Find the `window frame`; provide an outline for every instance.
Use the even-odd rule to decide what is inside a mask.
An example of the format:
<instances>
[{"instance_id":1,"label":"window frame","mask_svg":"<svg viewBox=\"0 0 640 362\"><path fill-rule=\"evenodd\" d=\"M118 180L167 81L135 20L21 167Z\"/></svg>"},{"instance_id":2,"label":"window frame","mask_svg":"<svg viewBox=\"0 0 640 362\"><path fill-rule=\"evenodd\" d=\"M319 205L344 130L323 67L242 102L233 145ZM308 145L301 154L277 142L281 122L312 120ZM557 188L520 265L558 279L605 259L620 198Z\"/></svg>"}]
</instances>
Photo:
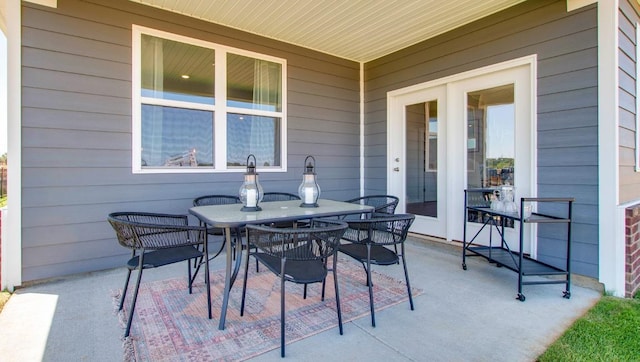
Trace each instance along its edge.
<instances>
[{"instance_id":1,"label":"window frame","mask_svg":"<svg viewBox=\"0 0 640 362\"><path fill-rule=\"evenodd\" d=\"M280 119L280 166L262 167L256 167L262 172L287 172L287 64L285 59L176 34L133 24L132 30L132 170L134 174L195 173L210 173L245 172L247 167L227 166L227 113L236 113L257 116L276 117ZM146 97L141 96L141 39L143 34L211 49L215 51L215 105L199 103ZM213 130L214 158L212 167L163 167L143 168L141 160L142 124L142 108L143 104L208 111L213 112ZM227 57L228 53L264 60L280 64L282 81L281 98L281 111L268 111L256 109L233 107L227 105Z\"/></svg>"}]
</instances>

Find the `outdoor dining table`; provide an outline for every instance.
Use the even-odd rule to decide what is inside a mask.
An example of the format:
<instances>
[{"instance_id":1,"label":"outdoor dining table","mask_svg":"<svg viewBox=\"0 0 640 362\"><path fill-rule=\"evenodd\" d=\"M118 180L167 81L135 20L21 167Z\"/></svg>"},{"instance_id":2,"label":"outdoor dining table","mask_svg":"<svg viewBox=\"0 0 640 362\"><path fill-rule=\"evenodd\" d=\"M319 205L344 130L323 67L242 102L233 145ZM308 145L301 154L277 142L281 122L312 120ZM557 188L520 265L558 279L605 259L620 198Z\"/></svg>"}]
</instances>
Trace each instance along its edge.
<instances>
[{"instance_id":1,"label":"outdoor dining table","mask_svg":"<svg viewBox=\"0 0 640 362\"><path fill-rule=\"evenodd\" d=\"M241 228L250 224L266 224L290 221L305 220L315 218L344 216L358 214L369 214L373 212L373 206L323 199L318 199L318 207L300 207L301 200L279 201L260 203L261 211L246 212L240 210L243 205L235 204L197 206L189 209L190 213L195 216L202 222L211 227L224 229L226 257L225 285L219 325L220 330L224 330L230 292L238 272L241 263L242 243L241 235L237 235L239 240L235 244L231 243L231 230L238 232ZM236 253L235 266L232 258L234 244Z\"/></svg>"}]
</instances>

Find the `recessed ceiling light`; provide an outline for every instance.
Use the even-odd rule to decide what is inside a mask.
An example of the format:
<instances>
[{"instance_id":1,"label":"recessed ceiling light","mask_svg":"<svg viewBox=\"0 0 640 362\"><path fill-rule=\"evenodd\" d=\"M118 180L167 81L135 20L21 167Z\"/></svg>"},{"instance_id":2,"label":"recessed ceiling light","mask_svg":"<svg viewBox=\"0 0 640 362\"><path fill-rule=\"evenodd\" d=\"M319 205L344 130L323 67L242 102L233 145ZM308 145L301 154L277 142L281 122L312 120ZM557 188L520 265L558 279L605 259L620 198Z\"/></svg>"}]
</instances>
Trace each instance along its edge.
<instances>
[{"instance_id":1,"label":"recessed ceiling light","mask_svg":"<svg viewBox=\"0 0 640 362\"><path fill-rule=\"evenodd\" d=\"M184 75L181 75L181 78L185 79L189 79L190 77L190 76L186 74L182 74Z\"/></svg>"}]
</instances>

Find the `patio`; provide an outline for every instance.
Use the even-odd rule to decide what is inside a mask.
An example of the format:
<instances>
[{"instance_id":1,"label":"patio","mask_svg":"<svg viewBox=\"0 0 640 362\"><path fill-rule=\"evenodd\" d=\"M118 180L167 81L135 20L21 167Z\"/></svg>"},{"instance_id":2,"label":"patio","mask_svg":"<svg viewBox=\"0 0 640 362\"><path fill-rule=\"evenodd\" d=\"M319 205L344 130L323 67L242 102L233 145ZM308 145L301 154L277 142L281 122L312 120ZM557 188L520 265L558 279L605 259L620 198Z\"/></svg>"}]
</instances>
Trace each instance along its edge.
<instances>
[{"instance_id":1,"label":"patio","mask_svg":"<svg viewBox=\"0 0 640 362\"><path fill-rule=\"evenodd\" d=\"M601 292L580 284L581 278L574 278L571 300L562 298L563 285L525 286L526 302L516 301L517 274L503 268L498 268L477 257L467 261L468 271L462 270L460 247L412 237L408 244L408 264L412 287L422 289L424 293L414 298L416 309L410 312L407 302L376 312L377 328L371 328L369 315L345 324L343 337L332 329L288 345L286 359L293 360L347 359L352 360L399 360L532 361L572 323L598 300ZM7 361L51 361L74 360L109 361L122 360L123 352L121 338L123 331L114 315L111 294L122 286L126 270L120 269L77 275L19 289L0 315L0 356ZM184 274L183 264L169 266L145 272L143 281L158 280ZM402 267L376 267L375 270L402 280ZM252 360L258 361L280 360L279 350L275 349ZM215 258L211 265L213 271L223 267L224 258Z\"/></svg>"}]
</instances>

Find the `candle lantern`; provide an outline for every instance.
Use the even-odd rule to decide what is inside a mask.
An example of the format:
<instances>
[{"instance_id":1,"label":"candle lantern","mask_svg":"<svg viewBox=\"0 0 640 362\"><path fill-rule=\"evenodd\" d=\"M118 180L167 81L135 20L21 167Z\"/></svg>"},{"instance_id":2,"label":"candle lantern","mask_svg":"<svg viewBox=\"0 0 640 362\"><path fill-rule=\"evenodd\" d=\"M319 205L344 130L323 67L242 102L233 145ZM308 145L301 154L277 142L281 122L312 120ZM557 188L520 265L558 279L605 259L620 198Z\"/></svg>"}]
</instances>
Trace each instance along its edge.
<instances>
[{"instance_id":1,"label":"candle lantern","mask_svg":"<svg viewBox=\"0 0 640 362\"><path fill-rule=\"evenodd\" d=\"M315 158L312 156L307 156L304 162L305 166L305 170L303 174L303 180L299 187L298 192L300 199L303 201L300 207L318 207L317 201L320 195L321 191L316 179L315 166Z\"/></svg>"},{"instance_id":2,"label":"candle lantern","mask_svg":"<svg viewBox=\"0 0 640 362\"><path fill-rule=\"evenodd\" d=\"M256 172L256 160L254 155L250 154L247 159L247 165L246 172L244 175L244 181L239 190L239 196L243 206L240 211L259 211L262 209L258 206L263 197L263 190L258 180L258 175Z\"/></svg>"}]
</instances>

